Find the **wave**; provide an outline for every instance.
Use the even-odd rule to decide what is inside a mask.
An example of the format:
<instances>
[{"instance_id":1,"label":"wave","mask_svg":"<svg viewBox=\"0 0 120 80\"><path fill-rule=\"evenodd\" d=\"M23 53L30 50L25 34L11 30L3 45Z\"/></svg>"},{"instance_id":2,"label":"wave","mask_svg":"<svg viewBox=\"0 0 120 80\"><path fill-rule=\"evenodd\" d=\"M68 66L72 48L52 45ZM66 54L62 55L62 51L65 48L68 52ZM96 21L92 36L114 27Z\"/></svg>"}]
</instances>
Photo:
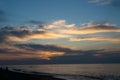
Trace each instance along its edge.
<instances>
[{"instance_id":1,"label":"wave","mask_svg":"<svg viewBox=\"0 0 120 80\"><path fill-rule=\"evenodd\" d=\"M63 74L54 74L55 77L59 78L63 78L67 80L120 80L120 74L119 76L117 75L77 75Z\"/></svg>"}]
</instances>

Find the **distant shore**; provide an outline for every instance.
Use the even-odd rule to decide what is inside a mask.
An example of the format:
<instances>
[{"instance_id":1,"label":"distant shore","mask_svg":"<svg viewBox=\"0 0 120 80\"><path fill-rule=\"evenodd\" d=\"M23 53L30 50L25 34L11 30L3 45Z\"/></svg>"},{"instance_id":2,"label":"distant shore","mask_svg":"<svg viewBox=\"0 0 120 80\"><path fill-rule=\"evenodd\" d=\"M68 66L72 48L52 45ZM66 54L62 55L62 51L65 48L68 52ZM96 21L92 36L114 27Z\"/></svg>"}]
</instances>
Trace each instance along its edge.
<instances>
[{"instance_id":1,"label":"distant shore","mask_svg":"<svg viewBox=\"0 0 120 80\"><path fill-rule=\"evenodd\" d=\"M66 80L64 79L56 78L50 75L44 75L40 74L42 75L38 74L40 75L35 74L31 74L16 72L12 71L7 68L3 69L4 68L0 68L0 80Z\"/></svg>"}]
</instances>

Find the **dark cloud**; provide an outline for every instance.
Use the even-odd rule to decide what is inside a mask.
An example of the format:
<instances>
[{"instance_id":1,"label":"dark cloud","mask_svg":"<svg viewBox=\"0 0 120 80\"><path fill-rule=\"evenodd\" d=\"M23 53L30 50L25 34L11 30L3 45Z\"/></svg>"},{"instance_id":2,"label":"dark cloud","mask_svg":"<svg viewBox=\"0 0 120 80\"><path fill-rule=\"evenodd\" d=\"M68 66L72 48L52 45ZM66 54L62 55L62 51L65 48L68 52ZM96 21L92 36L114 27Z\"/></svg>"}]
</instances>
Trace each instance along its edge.
<instances>
[{"instance_id":1,"label":"dark cloud","mask_svg":"<svg viewBox=\"0 0 120 80\"><path fill-rule=\"evenodd\" d=\"M11 26L4 26L6 27L1 27L0 30L0 40L1 42L5 42L9 41L7 38L8 36L13 35L18 36L22 36L22 34L25 34L25 31L16 31L16 28Z\"/></svg>"},{"instance_id":2,"label":"dark cloud","mask_svg":"<svg viewBox=\"0 0 120 80\"><path fill-rule=\"evenodd\" d=\"M73 55L73 53L77 55L81 55L79 54L83 51L77 50L72 50L68 48L64 48L51 45L43 45L27 44L16 44L18 45L14 44L14 45L12 44L0 43L1 44L0 49L0 61L3 60L1 61L6 60L14 60L29 59L38 59L43 60L41 59L48 60L52 58L52 57L66 55Z\"/></svg>"},{"instance_id":3,"label":"dark cloud","mask_svg":"<svg viewBox=\"0 0 120 80\"><path fill-rule=\"evenodd\" d=\"M97 29L110 30L119 29L116 25L107 23L101 24L91 23L87 23L89 24L85 24L83 28L84 29Z\"/></svg>"},{"instance_id":4,"label":"dark cloud","mask_svg":"<svg viewBox=\"0 0 120 80\"><path fill-rule=\"evenodd\" d=\"M104 53L105 55L101 57L93 56L93 54L96 54L94 53L100 51L100 50L92 50L94 51L90 50L89 51L85 51L84 54L85 55L75 55L69 56L71 55L66 55L60 56L52 57L52 59L48 61L48 60L39 59L33 58L27 58L16 60L6 60L0 61L0 64L71 64L74 63L72 64L87 63L120 63L120 56L119 52L114 52L110 54L109 53L105 54L107 53ZM102 49L101 52L102 51L103 51Z\"/></svg>"},{"instance_id":5,"label":"dark cloud","mask_svg":"<svg viewBox=\"0 0 120 80\"><path fill-rule=\"evenodd\" d=\"M28 48L32 49L36 51L37 50L50 51L64 52L65 52L65 55L71 54L72 56L73 52L75 54L80 54L81 56L82 52L85 52L81 50L74 50L67 48L65 48L53 45L43 45L37 44L39 45L35 44L18 44L20 45L16 45L22 48L28 47L26 48L30 47Z\"/></svg>"},{"instance_id":6,"label":"dark cloud","mask_svg":"<svg viewBox=\"0 0 120 80\"><path fill-rule=\"evenodd\" d=\"M44 29L45 27L43 23L42 25L38 25L38 29Z\"/></svg>"},{"instance_id":7,"label":"dark cloud","mask_svg":"<svg viewBox=\"0 0 120 80\"><path fill-rule=\"evenodd\" d=\"M34 20L31 20L26 23L33 24L44 24L46 22Z\"/></svg>"},{"instance_id":8,"label":"dark cloud","mask_svg":"<svg viewBox=\"0 0 120 80\"><path fill-rule=\"evenodd\" d=\"M13 39L13 41L21 40L22 42L22 38L26 38L27 39L28 38L29 40L29 36L31 40L32 37L30 36L37 35L41 35L47 32L43 31L33 31L27 26L13 27L15 26L3 26L5 27L1 27L0 30L0 40L6 42L7 41L11 42ZM10 40L10 37L14 37L12 38ZM36 38L37 38L37 37L36 36ZM39 37L38 36L38 38L39 38ZM16 37L16 40L15 39Z\"/></svg>"},{"instance_id":9,"label":"dark cloud","mask_svg":"<svg viewBox=\"0 0 120 80\"><path fill-rule=\"evenodd\" d=\"M44 64L42 63L46 64L61 63L115 63L120 61L120 53L119 55L120 50L111 49L111 50L104 49L98 50L75 50L67 48L65 48L53 45L48 45L32 44L14 44L14 45L12 44L0 43L1 44L0 49L0 64L18 64L19 61L19 64ZM63 52L64 54L60 56L50 56L51 60L44 60L44 58L38 57L44 54L37 54L40 53L44 51L47 52L52 52L48 54L51 54L55 52ZM46 54L45 52L44 56ZM42 57L44 57L43 55ZM3 60L2 58L3 56Z\"/></svg>"},{"instance_id":10,"label":"dark cloud","mask_svg":"<svg viewBox=\"0 0 120 80\"><path fill-rule=\"evenodd\" d=\"M9 44L1 43L2 47L0 47L0 53L3 54L3 53L10 54L21 54L34 53L35 54L34 50L35 51L37 52L38 51L47 51L54 52L52 51L57 52L64 52L66 56L67 55L72 55L77 54L75 55L80 55L85 51L79 50L74 50L67 48L60 47L53 45L47 45L33 44L13 44L15 45Z\"/></svg>"}]
</instances>

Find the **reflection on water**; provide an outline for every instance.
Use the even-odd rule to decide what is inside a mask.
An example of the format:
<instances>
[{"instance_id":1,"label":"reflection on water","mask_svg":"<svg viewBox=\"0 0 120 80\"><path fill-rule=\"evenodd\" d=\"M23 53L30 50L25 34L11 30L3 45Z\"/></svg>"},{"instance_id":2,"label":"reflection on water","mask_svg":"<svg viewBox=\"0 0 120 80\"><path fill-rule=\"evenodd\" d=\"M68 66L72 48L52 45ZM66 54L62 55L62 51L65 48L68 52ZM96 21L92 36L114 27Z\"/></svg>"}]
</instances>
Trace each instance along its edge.
<instances>
[{"instance_id":1,"label":"reflection on water","mask_svg":"<svg viewBox=\"0 0 120 80\"><path fill-rule=\"evenodd\" d=\"M120 64L54 64L50 65L14 65L9 67L15 68L27 70L31 71L44 72L48 73L63 74L80 74L87 73L91 72L89 73L102 74L116 74L114 75L120 74Z\"/></svg>"},{"instance_id":2,"label":"reflection on water","mask_svg":"<svg viewBox=\"0 0 120 80\"><path fill-rule=\"evenodd\" d=\"M9 67L19 69L31 71L40 72L50 73L55 75L59 77L61 76L62 77L67 77L69 76L70 79L68 80L79 80L74 78L81 78L81 79L82 80L84 80L84 78L82 79L82 77L85 77L83 76L79 77L77 76L83 75L87 75L88 77L87 76L85 80L88 80L86 79L90 77L88 76L98 76L103 77L105 76L109 78L114 76L118 76L119 78L120 72L120 64L52 64L48 65L13 65ZM70 77L73 77L73 79L71 78ZM112 78L110 79L112 80ZM108 80L107 78L106 80Z\"/></svg>"}]
</instances>

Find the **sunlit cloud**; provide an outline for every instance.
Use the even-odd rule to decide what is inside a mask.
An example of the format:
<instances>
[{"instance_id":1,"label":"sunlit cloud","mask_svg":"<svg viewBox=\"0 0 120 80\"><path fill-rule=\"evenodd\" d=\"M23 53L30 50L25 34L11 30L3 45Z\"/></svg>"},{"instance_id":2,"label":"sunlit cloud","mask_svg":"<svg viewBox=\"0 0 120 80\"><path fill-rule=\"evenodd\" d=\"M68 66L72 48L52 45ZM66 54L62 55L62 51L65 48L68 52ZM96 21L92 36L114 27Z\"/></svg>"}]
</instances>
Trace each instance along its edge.
<instances>
[{"instance_id":1,"label":"sunlit cloud","mask_svg":"<svg viewBox=\"0 0 120 80\"><path fill-rule=\"evenodd\" d=\"M90 34L102 33L109 32L120 32L120 28L119 28L114 24L107 23L101 24L94 23L90 22L90 23L83 24L79 27L74 24L67 24L65 20L60 20L53 22L53 23L40 26L40 30L46 31L45 30L49 31L56 32L59 34L75 35L79 35Z\"/></svg>"},{"instance_id":2,"label":"sunlit cloud","mask_svg":"<svg viewBox=\"0 0 120 80\"><path fill-rule=\"evenodd\" d=\"M58 20L56 21L55 21L49 24L44 24L39 27L39 29L48 30L55 32L59 32L57 31L62 30L66 29L64 30L68 29L72 29L76 28L76 24L67 24L65 20Z\"/></svg>"},{"instance_id":3,"label":"sunlit cloud","mask_svg":"<svg viewBox=\"0 0 120 80\"><path fill-rule=\"evenodd\" d=\"M107 41L111 42L118 43L120 42L120 38L116 38L108 37L83 37L85 38L81 37L82 38L78 37L80 38L70 38L70 41Z\"/></svg>"},{"instance_id":4,"label":"sunlit cloud","mask_svg":"<svg viewBox=\"0 0 120 80\"><path fill-rule=\"evenodd\" d=\"M69 34L74 34L78 35L79 33L79 35L84 34L93 34L97 33L110 32L120 32L120 28L117 28L117 26L113 24L105 23L107 24L98 24L92 23L89 23L85 24L81 24L83 25L79 28L75 27L77 28L65 30L60 30L60 33Z\"/></svg>"},{"instance_id":5,"label":"sunlit cloud","mask_svg":"<svg viewBox=\"0 0 120 80\"><path fill-rule=\"evenodd\" d=\"M33 40L38 39L53 39L68 38L73 37L77 35L93 34L100 33L114 32L118 32L118 33L120 32L120 28L119 28L114 24L107 23L103 24L89 23L83 24L79 27L78 27L74 24L67 24L65 20L57 20L59 21L55 21L50 24L44 24L35 29L30 28L32 27L27 26L15 27L7 26L3 27L0 29L1 37L0 36L1 40L6 41L19 41L17 42L24 41L32 40L35 39Z\"/></svg>"},{"instance_id":6,"label":"sunlit cloud","mask_svg":"<svg viewBox=\"0 0 120 80\"><path fill-rule=\"evenodd\" d=\"M106 41L111 42L118 43L120 42L119 38L120 39L118 35L113 35L113 37L109 36L110 37L100 36L96 35L96 36L81 37L81 35L92 35L98 33L106 33L111 32L118 33L120 32L120 28L117 27L117 25L108 23L100 24L91 22L89 23L83 24L79 27L78 27L74 24L69 24L64 20L57 20L59 21L55 21L49 24L44 24L40 26L36 26L38 27L35 29L32 28L28 26L23 26L17 27L9 26L1 27L0 29L0 33L1 37L0 35L1 42L9 42L7 43L16 42L22 42L32 40L39 40L43 39L41 40L48 39L59 39L64 38L69 41Z\"/></svg>"},{"instance_id":7,"label":"sunlit cloud","mask_svg":"<svg viewBox=\"0 0 120 80\"><path fill-rule=\"evenodd\" d=\"M92 29L74 29L72 30L61 30L60 33L65 34L71 34L72 36L72 34L76 35L80 35L83 34L81 35L86 34L93 34L98 33L111 32L120 32L120 30L109 30L105 29L107 30L101 29L102 30Z\"/></svg>"},{"instance_id":8,"label":"sunlit cloud","mask_svg":"<svg viewBox=\"0 0 120 80\"><path fill-rule=\"evenodd\" d=\"M17 42L22 41L26 41L34 39L56 39L70 37L70 35L60 34L57 33L49 30L42 30L38 29L34 30L28 26L14 27L10 26L7 26L3 27L0 29L1 37L0 37L2 41L3 38L3 41L19 41Z\"/></svg>"},{"instance_id":9,"label":"sunlit cloud","mask_svg":"<svg viewBox=\"0 0 120 80\"><path fill-rule=\"evenodd\" d=\"M39 33L33 33L29 35L26 35L22 37L14 36L15 35L11 36L13 35L7 37L8 40L13 41L27 41L33 39L57 39L61 38L70 37L68 35L56 34L51 32L47 32L41 33L37 32Z\"/></svg>"}]
</instances>

